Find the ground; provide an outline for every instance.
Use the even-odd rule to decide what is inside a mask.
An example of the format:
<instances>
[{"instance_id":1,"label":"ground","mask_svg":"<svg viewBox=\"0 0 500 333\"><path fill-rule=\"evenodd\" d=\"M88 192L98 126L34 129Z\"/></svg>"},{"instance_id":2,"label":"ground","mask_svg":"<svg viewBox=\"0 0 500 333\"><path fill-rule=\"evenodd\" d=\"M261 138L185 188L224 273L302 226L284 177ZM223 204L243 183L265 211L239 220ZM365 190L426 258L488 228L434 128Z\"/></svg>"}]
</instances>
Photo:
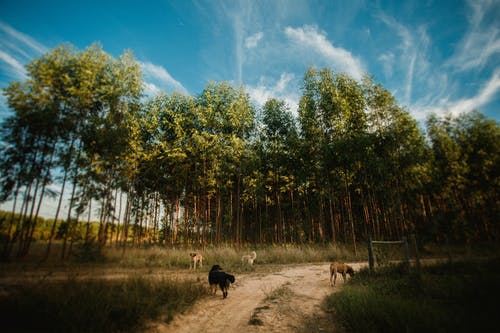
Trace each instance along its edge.
<instances>
[{"instance_id":1,"label":"ground","mask_svg":"<svg viewBox=\"0 0 500 333\"><path fill-rule=\"evenodd\" d=\"M210 296L201 300L185 313L176 317L169 324L161 323L150 323L143 332L162 333L173 332L180 333L190 333L235 332L239 333L268 332L343 332L341 325L335 322L335 316L330 309L326 309L324 303L325 297L341 289L343 284L342 277L338 276L336 286L331 287L329 279L329 263L288 266L276 272L268 273L252 273L240 277L236 276L236 282L230 287L228 298L224 299L219 289L216 296ZM356 272L364 264L352 264Z\"/></svg>"},{"instance_id":2,"label":"ground","mask_svg":"<svg viewBox=\"0 0 500 333\"><path fill-rule=\"evenodd\" d=\"M337 278L336 286L331 286L329 279L329 263L278 266L262 271L256 269L247 274L235 275L237 281L230 287L228 297L224 300L219 289L216 295L208 295L200 300L192 307L184 313L176 316L170 323L166 324L166 318L157 322L148 323L141 333L211 333L215 332L242 333L283 332L311 333L316 332L344 332L331 309L326 308L324 301L327 296L341 289L344 282L339 274ZM0 273L0 293L5 291L2 286L19 283L26 280L41 279L63 280L68 278L68 274L77 279L122 279L137 273L135 269L85 269L55 272L42 270L17 272L14 277L11 273ZM168 272L169 276L189 278L195 278L208 284L208 277L207 273L189 271L188 275L178 270ZM165 270L152 270L141 272L141 276L161 278L165 276ZM368 263L351 263L356 272Z\"/></svg>"}]
</instances>

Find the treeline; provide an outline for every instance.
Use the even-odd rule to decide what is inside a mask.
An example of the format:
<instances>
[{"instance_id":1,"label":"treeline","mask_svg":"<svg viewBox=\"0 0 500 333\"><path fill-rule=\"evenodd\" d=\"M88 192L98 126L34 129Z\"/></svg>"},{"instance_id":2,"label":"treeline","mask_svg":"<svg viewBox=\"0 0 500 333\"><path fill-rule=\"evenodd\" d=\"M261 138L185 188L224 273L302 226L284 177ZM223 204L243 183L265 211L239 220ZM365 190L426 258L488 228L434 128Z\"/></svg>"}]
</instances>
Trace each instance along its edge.
<instances>
[{"instance_id":1,"label":"treeline","mask_svg":"<svg viewBox=\"0 0 500 333\"><path fill-rule=\"evenodd\" d=\"M13 114L3 122L1 129L1 200L13 199L13 208L22 218L3 221L5 258L11 256L12 244L17 243L20 257L27 254L37 226L37 218L47 196L56 197L59 203L53 221L63 218L68 223L63 236L63 257L67 254L66 245L75 237L73 232L80 222L90 221L90 212L99 212L99 229L93 242L101 248L111 241L111 225L121 225L117 244L139 246L145 241L161 244L195 246L228 244L235 245L268 243L342 242L355 246L359 239L399 238L408 233L418 233L421 238L433 239L446 237L460 241L499 241L500 129L498 123L475 111L455 117L430 116L426 122L426 133L384 87L366 75L361 82L329 69L309 69L304 75L297 117L293 115L284 101L270 98L260 110L254 107L244 89L225 82L211 82L196 96L163 93L146 100L142 98L143 84L140 67L129 52L116 59L94 45L83 51L76 51L70 46L59 47L26 65L28 77L24 82L13 82L3 91ZM70 195L68 216L60 216L63 199ZM48 254L57 230L54 222L48 237Z\"/></svg>"}]
</instances>

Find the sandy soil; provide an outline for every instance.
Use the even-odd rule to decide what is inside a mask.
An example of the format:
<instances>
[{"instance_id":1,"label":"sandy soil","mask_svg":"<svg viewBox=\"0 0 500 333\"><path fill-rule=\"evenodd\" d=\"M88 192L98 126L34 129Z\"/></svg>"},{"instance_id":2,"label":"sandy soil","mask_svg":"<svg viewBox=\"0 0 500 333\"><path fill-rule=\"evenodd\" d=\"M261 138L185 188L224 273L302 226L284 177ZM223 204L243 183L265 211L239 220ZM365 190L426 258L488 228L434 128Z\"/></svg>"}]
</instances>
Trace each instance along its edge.
<instances>
[{"instance_id":1,"label":"sandy soil","mask_svg":"<svg viewBox=\"0 0 500 333\"><path fill-rule=\"evenodd\" d=\"M329 263L322 264L290 266L274 273L255 273L236 278L236 282L230 287L228 298L224 299L219 289L216 296L210 296L201 300L185 313L176 317L169 325L162 323L151 323L143 332L167 333L172 332L181 333L250 332L343 332L339 324L334 322L334 317L324 305L324 298L343 287L342 277L338 276L336 286L330 286L329 277ZM356 271L366 264L351 264Z\"/></svg>"}]
</instances>

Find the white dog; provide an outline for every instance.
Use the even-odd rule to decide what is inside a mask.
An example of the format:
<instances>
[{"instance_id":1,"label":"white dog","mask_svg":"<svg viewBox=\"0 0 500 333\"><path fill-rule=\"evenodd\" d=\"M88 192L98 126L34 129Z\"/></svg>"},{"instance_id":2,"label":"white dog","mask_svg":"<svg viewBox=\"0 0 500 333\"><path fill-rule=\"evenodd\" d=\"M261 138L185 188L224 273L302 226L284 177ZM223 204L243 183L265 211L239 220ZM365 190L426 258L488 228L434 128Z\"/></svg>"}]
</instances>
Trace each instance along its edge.
<instances>
[{"instance_id":1,"label":"white dog","mask_svg":"<svg viewBox=\"0 0 500 333\"><path fill-rule=\"evenodd\" d=\"M251 265L253 265L254 260L256 259L257 255L255 251L251 251L253 252L251 254L243 255L241 261L242 259L242 265L247 263Z\"/></svg>"},{"instance_id":2,"label":"white dog","mask_svg":"<svg viewBox=\"0 0 500 333\"><path fill-rule=\"evenodd\" d=\"M190 261L190 270L192 266L194 270L196 268L198 262L201 269L202 267L203 256L199 253L193 252L189 254L191 258Z\"/></svg>"}]
</instances>

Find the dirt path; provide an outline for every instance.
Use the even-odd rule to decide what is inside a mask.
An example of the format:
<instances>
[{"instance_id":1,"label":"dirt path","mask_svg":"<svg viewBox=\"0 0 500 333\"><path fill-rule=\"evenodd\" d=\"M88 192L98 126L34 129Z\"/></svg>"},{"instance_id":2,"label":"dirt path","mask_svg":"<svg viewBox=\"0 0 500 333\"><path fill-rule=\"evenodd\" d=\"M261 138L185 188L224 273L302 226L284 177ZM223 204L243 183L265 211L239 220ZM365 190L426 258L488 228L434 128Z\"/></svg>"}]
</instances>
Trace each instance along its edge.
<instances>
[{"instance_id":1,"label":"dirt path","mask_svg":"<svg viewBox=\"0 0 500 333\"><path fill-rule=\"evenodd\" d=\"M265 274L252 274L238 278L235 284L230 288L228 297L223 299L220 290L213 296L208 297L200 301L186 313L178 316L169 325L156 323L149 326L144 332L171 333L197 333L234 332L238 333L255 332L341 332L340 328L332 322L332 316L326 313L322 304L326 296L340 289L343 284L342 279L337 278L337 283L335 287L330 286L329 277L329 264L323 264L290 266L278 272ZM365 264L353 264L355 271Z\"/></svg>"}]
</instances>

